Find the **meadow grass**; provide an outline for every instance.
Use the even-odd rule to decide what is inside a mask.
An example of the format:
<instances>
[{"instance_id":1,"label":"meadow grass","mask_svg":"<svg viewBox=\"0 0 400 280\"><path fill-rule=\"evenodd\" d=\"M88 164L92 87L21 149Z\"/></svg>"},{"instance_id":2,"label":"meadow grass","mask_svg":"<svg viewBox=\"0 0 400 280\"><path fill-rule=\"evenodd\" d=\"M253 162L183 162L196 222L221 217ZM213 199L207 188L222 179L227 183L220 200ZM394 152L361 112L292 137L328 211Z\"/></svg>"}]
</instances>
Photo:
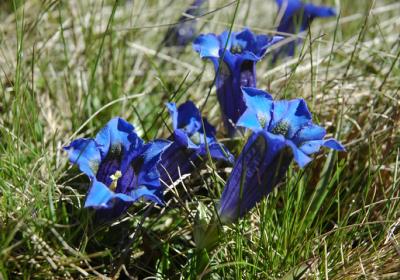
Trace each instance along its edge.
<instances>
[{"instance_id":1,"label":"meadow grass","mask_svg":"<svg viewBox=\"0 0 400 280\"><path fill-rule=\"evenodd\" d=\"M121 116L133 123L143 138L168 137L171 125L164 103L170 101L181 103L189 99L204 107L203 114L222 132L222 123L213 85L214 74L211 64L202 60L189 46L182 50L163 47L161 43L167 30L186 8L187 1L64 1L14 0L0 4L0 242L0 279L127 278L192 279L400 279L399 217L400 105L399 97L400 79L400 3L395 0L323 1L341 8L341 17L315 21L310 31L303 34L304 42L300 54L271 66L269 55L257 65L258 87L269 91L276 99L301 97L307 100L315 119L346 146L347 153L321 153L303 170L292 164L286 180L238 223L224 226L214 249L206 251L198 245L204 225L211 219L230 169L208 162L206 167L167 190L164 209L143 201L131 207L128 214L110 225L94 223L93 211L82 208L89 181L75 167L71 167L62 148L76 137L92 137L112 116ZM273 0L216 1L210 1L207 13L197 19L200 32L219 32L231 27L236 32L246 25L257 33L273 34L276 9ZM222 140L237 156L246 139L239 138L234 141Z\"/></svg>"}]
</instances>

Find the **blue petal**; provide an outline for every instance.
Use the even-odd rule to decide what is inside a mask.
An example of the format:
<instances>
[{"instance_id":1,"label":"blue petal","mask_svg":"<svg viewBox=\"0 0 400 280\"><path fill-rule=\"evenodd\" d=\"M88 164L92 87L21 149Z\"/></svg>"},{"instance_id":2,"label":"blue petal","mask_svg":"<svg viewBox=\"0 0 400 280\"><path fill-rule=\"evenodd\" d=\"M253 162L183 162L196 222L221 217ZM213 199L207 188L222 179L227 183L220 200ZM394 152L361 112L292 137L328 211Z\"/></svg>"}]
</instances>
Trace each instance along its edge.
<instances>
[{"instance_id":1,"label":"blue petal","mask_svg":"<svg viewBox=\"0 0 400 280\"><path fill-rule=\"evenodd\" d=\"M175 103L167 103L167 107L170 113L172 119L173 125L174 130L180 129L189 135L189 136L197 132L201 127L201 118L200 113L197 107L190 101L186 101L188 102L181 104L177 109Z\"/></svg>"},{"instance_id":2,"label":"blue petal","mask_svg":"<svg viewBox=\"0 0 400 280\"><path fill-rule=\"evenodd\" d=\"M258 117L256 113L249 111L251 110L246 110L243 114L239 119L237 123L237 126L239 126L247 128L252 130L256 132L263 129L262 125L261 125Z\"/></svg>"},{"instance_id":3,"label":"blue petal","mask_svg":"<svg viewBox=\"0 0 400 280\"><path fill-rule=\"evenodd\" d=\"M314 124L310 124L301 128L295 136L293 140L296 144L300 144L306 141L315 140L319 140L323 139L326 133L325 129L322 127Z\"/></svg>"},{"instance_id":4,"label":"blue petal","mask_svg":"<svg viewBox=\"0 0 400 280\"><path fill-rule=\"evenodd\" d=\"M221 64L219 71L226 71L228 68L230 72L231 73L238 72L239 70L240 65L243 60L243 53L241 56L234 54L232 54L229 50L225 51L224 50L222 47L219 51L219 54L225 64L227 67L227 69L223 69L224 65L224 64Z\"/></svg>"},{"instance_id":5,"label":"blue petal","mask_svg":"<svg viewBox=\"0 0 400 280\"><path fill-rule=\"evenodd\" d=\"M306 30L315 17L327 17L336 15L334 8L323 6L316 6L312 4L305 4L298 0L276 0L280 10L285 9L282 17L277 29L278 32L281 32L294 34L300 31ZM273 63L275 63L278 57L283 54L286 54L290 56L293 56L295 52L295 48L297 43L301 42L301 39L296 41L292 41L285 45L279 48L274 54Z\"/></svg>"},{"instance_id":6,"label":"blue petal","mask_svg":"<svg viewBox=\"0 0 400 280\"><path fill-rule=\"evenodd\" d=\"M341 151L345 151L344 147L335 139L331 138L330 139L324 140L314 140L305 142L298 148L306 154L309 155L313 153L317 152L320 150L321 146L323 146L336 150Z\"/></svg>"},{"instance_id":7,"label":"blue petal","mask_svg":"<svg viewBox=\"0 0 400 280\"><path fill-rule=\"evenodd\" d=\"M242 87L243 96L246 104L247 108L255 112L267 112L269 113L272 107L272 96L267 92L256 88L248 87Z\"/></svg>"},{"instance_id":8,"label":"blue petal","mask_svg":"<svg viewBox=\"0 0 400 280\"><path fill-rule=\"evenodd\" d=\"M258 62L262 57L264 53L262 55L258 55L254 52L249 50L244 50L240 55L236 54L233 56L237 59L235 60L236 64L241 64L245 61L247 61ZM256 50L254 51L258 51L260 50Z\"/></svg>"},{"instance_id":9,"label":"blue petal","mask_svg":"<svg viewBox=\"0 0 400 280\"><path fill-rule=\"evenodd\" d=\"M235 32L231 32L231 34L230 35L228 31L224 31L218 36L219 44L219 48L223 50L226 46L226 50L230 51L232 44L232 40L235 36Z\"/></svg>"},{"instance_id":10,"label":"blue petal","mask_svg":"<svg viewBox=\"0 0 400 280\"><path fill-rule=\"evenodd\" d=\"M298 102L295 102L287 100L277 100L279 101L275 101L273 105L272 118L271 127L275 127L275 125L279 123L282 120L288 115L289 107L289 106L297 108Z\"/></svg>"},{"instance_id":11,"label":"blue petal","mask_svg":"<svg viewBox=\"0 0 400 280\"><path fill-rule=\"evenodd\" d=\"M345 151L345 149L340 142L339 142L335 139L331 138L326 140L325 140L323 144L323 146L336 150L341 151Z\"/></svg>"},{"instance_id":12,"label":"blue petal","mask_svg":"<svg viewBox=\"0 0 400 280\"><path fill-rule=\"evenodd\" d=\"M193 49L197 52L199 53L201 58L212 58L210 57L218 58L219 56L220 42L218 38L215 34L202 34L197 37L193 43Z\"/></svg>"},{"instance_id":13,"label":"blue petal","mask_svg":"<svg viewBox=\"0 0 400 280\"><path fill-rule=\"evenodd\" d=\"M287 122L289 126L289 130L286 136L290 138L294 137L297 132L305 125L311 122L312 118L311 113L310 113L304 100L301 99L288 100L290 101L284 100L276 101L274 102L272 119L270 127L271 132L281 121Z\"/></svg>"},{"instance_id":14,"label":"blue petal","mask_svg":"<svg viewBox=\"0 0 400 280\"><path fill-rule=\"evenodd\" d=\"M299 129L312 120L312 116L309 110L308 109L306 102L302 99L300 99L299 102L298 106L295 112L293 117L290 120L290 126L289 130L288 137L291 138L299 131Z\"/></svg>"},{"instance_id":15,"label":"blue petal","mask_svg":"<svg viewBox=\"0 0 400 280\"><path fill-rule=\"evenodd\" d=\"M162 152L166 150L172 143L171 141L165 140L154 140L154 141L147 143L145 149L143 153L144 161L143 166L145 166L148 164L153 164L157 161L158 161L160 157Z\"/></svg>"},{"instance_id":16,"label":"blue petal","mask_svg":"<svg viewBox=\"0 0 400 280\"><path fill-rule=\"evenodd\" d=\"M197 148L198 146L199 145L195 145L192 141L191 142L189 136L183 131L179 129L178 129L174 131L173 135L174 143L176 143L180 145L182 147L189 148Z\"/></svg>"},{"instance_id":17,"label":"blue petal","mask_svg":"<svg viewBox=\"0 0 400 280\"><path fill-rule=\"evenodd\" d=\"M241 46L243 50L244 49L245 49L249 51L253 51L254 54L257 54L254 51L256 47L256 36L247 28L246 27L243 31L233 34L235 36L232 36L232 45L236 45L237 44Z\"/></svg>"},{"instance_id":18,"label":"blue petal","mask_svg":"<svg viewBox=\"0 0 400 280\"><path fill-rule=\"evenodd\" d=\"M271 95L264 91L254 88L246 87L242 87L243 96L247 109L240 118L237 123L238 126L242 126L256 131L268 126L271 119L271 109L273 104Z\"/></svg>"},{"instance_id":19,"label":"blue petal","mask_svg":"<svg viewBox=\"0 0 400 280\"><path fill-rule=\"evenodd\" d=\"M224 124L227 129L229 135L233 135L236 131L236 130L233 124L237 121L241 113L243 112L241 108L245 106L244 103L237 79L234 80L233 74L224 61L221 65L221 71L217 73L215 86L216 84L217 95L218 101L220 105L222 113Z\"/></svg>"},{"instance_id":20,"label":"blue petal","mask_svg":"<svg viewBox=\"0 0 400 280\"><path fill-rule=\"evenodd\" d=\"M135 199L127 195L119 193L114 193L106 186L102 183L94 180L87 196L84 207L103 208L113 208L113 199L119 199L127 203L131 203L135 201Z\"/></svg>"},{"instance_id":21,"label":"blue petal","mask_svg":"<svg viewBox=\"0 0 400 280\"><path fill-rule=\"evenodd\" d=\"M172 121L173 128L174 130L178 128L178 111L175 103L171 102L172 103L166 103L167 108L170 114Z\"/></svg>"},{"instance_id":22,"label":"blue petal","mask_svg":"<svg viewBox=\"0 0 400 280\"><path fill-rule=\"evenodd\" d=\"M322 140L311 140L313 141L308 141L302 144L299 148L301 151L308 155L312 154L319 151L321 147L324 143L324 141Z\"/></svg>"},{"instance_id":23,"label":"blue petal","mask_svg":"<svg viewBox=\"0 0 400 280\"><path fill-rule=\"evenodd\" d=\"M131 124L120 118L112 118L101 130L96 136L95 140L100 150L102 158L105 158L110 151L120 153L129 150L131 145L131 141L129 141L129 135L134 132L134 128Z\"/></svg>"},{"instance_id":24,"label":"blue petal","mask_svg":"<svg viewBox=\"0 0 400 280\"><path fill-rule=\"evenodd\" d=\"M262 57L265 53L268 48L286 38L282 36L275 36L271 37L263 35L258 35L257 38L257 48L259 51L258 56Z\"/></svg>"},{"instance_id":25,"label":"blue petal","mask_svg":"<svg viewBox=\"0 0 400 280\"><path fill-rule=\"evenodd\" d=\"M130 143L131 143L128 151L123 151L122 155L121 154L119 158L121 159L121 155L122 157L121 166L121 171L123 172L128 169L132 162L133 161L142 154L145 145L143 141L137 134L134 130L133 132L129 134L128 139Z\"/></svg>"},{"instance_id":26,"label":"blue petal","mask_svg":"<svg viewBox=\"0 0 400 280\"><path fill-rule=\"evenodd\" d=\"M151 201L155 203L163 206L164 204L163 200L162 193L160 190L156 189L148 189L147 187L143 186L139 186L139 188L135 189L129 194L135 201L141 198L144 198Z\"/></svg>"},{"instance_id":27,"label":"blue petal","mask_svg":"<svg viewBox=\"0 0 400 280\"><path fill-rule=\"evenodd\" d=\"M271 38L272 37L268 37L269 39L268 44L265 45L265 43L261 43L265 46L269 47L283 40L284 39L286 38L284 36L280 36L276 35L278 36L274 36Z\"/></svg>"},{"instance_id":28,"label":"blue petal","mask_svg":"<svg viewBox=\"0 0 400 280\"><path fill-rule=\"evenodd\" d=\"M200 164L201 160L197 155L197 150L192 150L182 146L176 142L172 142L174 143L162 154L161 159L158 165L158 170L160 173L160 179L164 182L168 184L172 183L179 179L181 175L184 175L190 173Z\"/></svg>"},{"instance_id":29,"label":"blue petal","mask_svg":"<svg viewBox=\"0 0 400 280\"><path fill-rule=\"evenodd\" d=\"M187 101L179 106L178 109L178 119L177 128L183 129L188 135L190 135L198 131L202 126L201 121L201 117L200 112L193 102L189 101Z\"/></svg>"},{"instance_id":30,"label":"blue petal","mask_svg":"<svg viewBox=\"0 0 400 280\"><path fill-rule=\"evenodd\" d=\"M284 38L281 36L277 36L271 37L267 35L257 35L256 38L256 40L254 48L256 54L260 57L264 55L267 48L273 44L278 42L280 40L276 40L276 38Z\"/></svg>"},{"instance_id":31,"label":"blue petal","mask_svg":"<svg viewBox=\"0 0 400 280\"><path fill-rule=\"evenodd\" d=\"M117 193L122 193L127 194L134 189L137 188L137 173L138 171L136 166L141 164L141 160L140 162L140 157L136 157L138 158L134 158L132 162L127 163L122 169L121 167L117 170L121 170L122 176L118 179L117 183L117 187L113 191ZM98 180L102 182L107 186L111 186L113 182L112 178L111 180L111 175L108 175L109 180L105 181ZM116 170L115 171L111 174L115 174Z\"/></svg>"},{"instance_id":32,"label":"blue petal","mask_svg":"<svg viewBox=\"0 0 400 280\"><path fill-rule=\"evenodd\" d=\"M172 142L164 140L156 140L149 143L144 147L144 151L142 155L143 159L143 163L140 169L138 176L138 185L142 185L152 187L160 187L159 174L157 168L157 166L161 158L162 153L170 146Z\"/></svg>"},{"instance_id":33,"label":"blue petal","mask_svg":"<svg viewBox=\"0 0 400 280\"><path fill-rule=\"evenodd\" d=\"M249 29L246 29L241 32L236 34L236 38L245 42L245 46L244 51L241 55L243 59L246 59L256 61L260 60L264 55L267 49L272 45L282 40L285 37L279 36L273 36L273 37L265 35L256 35L252 33Z\"/></svg>"},{"instance_id":34,"label":"blue petal","mask_svg":"<svg viewBox=\"0 0 400 280\"><path fill-rule=\"evenodd\" d=\"M190 136L184 131L180 129L176 129L173 134L174 138L174 143L178 143L180 147L183 147L189 149L198 149L200 144L205 142L204 141L204 134L200 133L196 133L191 136ZM213 141L213 138L205 137L210 140L208 141ZM192 139L196 139L196 141L192 141Z\"/></svg>"},{"instance_id":35,"label":"blue petal","mask_svg":"<svg viewBox=\"0 0 400 280\"><path fill-rule=\"evenodd\" d=\"M310 111L309 112L306 102L302 99L298 99L299 103L295 113L295 115L300 117L304 117L308 119L311 119L312 117Z\"/></svg>"},{"instance_id":36,"label":"blue petal","mask_svg":"<svg viewBox=\"0 0 400 280\"><path fill-rule=\"evenodd\" d=\"M111 209L117 204L121 202L129 205L143 197L154 202L158 204L163 205L162 196L160 195L158 190L151 190L143 186L140 186L129 193L129 195L120 193L114 193L102 183L94 180L91 187L86 199L84 207L92 207L96 209Z\"/></svg>"},{"instance_id":37,"label":"blue petal","mask_svg":"<svg viewBox=\"0 0 400 280\"><path fill-rule=\"evenodd\" d=\"M308 163L313 160L309 157L292 142L293 141L287 140L287 144L292 150L293 155L295 160L300 167L302 168L308 164Z\"/></svg>"},{"instance_id":38,"label":"blue petal","mask_svg":"<svg viewBox=\"0 0 400 280\"><path fill-rule=\"evenodd\" d=\"M268 47L274 44L283 39L283 37L279 36L272 37L265 35L256 35L246 28L242 31L237 33L232 32L230 43L227 49L231 55L230 48L237 45L241 47L242 52L237 54L232 54L233 58L230 60L236 59L236 60L240 59L240 61L250 60L255 62L260 60L264 55ZM223 46L220 51L220 57L223 51Z\"/></svg>"},{"instance_id":39,"label":"blue petal","mask_svg":"<svg viewBox=\"0 0 400 280\"><path fill-rule=\"evenodd\" d=\"M212 144L208 144L208 149L207 151L207 146L204 144L200 146L200 148L197 153L201 156L203 157L207 157L208 153L209 152L212 159L226 161L232 163L234 162L234 158L233 156L225 146L219 143L210 143Z\"/></svg>"},{"instance_id":40,"label":"blue petal","mask_svg":"<svg viewBox=\"0 0 400 280\"><path fill-rule=\"evenodd\" d=\"M304 13L311 18L322 17L331 17L336 16L336 12L334 8L326 6L318 6L311 4L305 4L304 7Z\"/></svg>"},{"instance_id":41,"label":"blue petal","mask_svg":"<svg viewBox=\"0 0 400 280\"><path fill-rule=\"evenodd\" d=\"M272 160L272 157L277 154L280 150L284 148L286 144L285 138L284 137L280 135L276 135L271 133L264 130L260 133L257 134L263 135L263 136L266 140L268 144L268 151L269 157L268 162L269 164Z\"/></svg>"},{"instance_id":42,"label":"blue petal","mask_svg":"<svg viewBox=\"0 0 400 280\"><path fill-rule=\"evenodd\" d=\"M303 3L299 0L276 0L279 9L285 9L284 16L285 17L289 17L293 15L300 9L303 7Z\"/></svg>"},{"instance_id":43,"label":"blue petal","mask_svg":"<svg viewBox=\"0 0 400 280\"><path fill-rule=\"evenodd\" d=\"M206 133L207 137L214 137L216 132L215 127L208 122L206 118L201 118L201 114L199 110L192 101L187 101L179 106L177 110L175 103L166 103L171 116L173 122L173 126L174 130L180 129L182 132L186 133L189 137L196 133ZM204 129L202 128L204 123Z\"/></svg>"},{"instance_id":44,"label":"blue petal","mask_svg":"<svg viewBox=\"0 0 400 280\"><path fill-rule=\"evenodd\" d=\"M282 14L282 9L285 9L282 16L281 20L277 28L277 31L280 32L295 34L298 30L298 26L300 23L300 32L306 29L310 20L308 16L304 14L304 5L301 1L297 0L279 0L277 1L279 8L279 14ZM291 56L295 55L294 54L295 46L295 42L291 42L287 44L287 45L280 49L280 51L286 53ZM303 22L299 22L300 19Z\"/></svg>"},{"instance_id":45,"label":"blue petal","mask_svg":"<svg viewBox=\"0 0 400 280\"><path fill-rule=\"evenodd\" d=\"M99 149L97 147L96 142L92 139L84 139L83 138L72 141L70 145L63 149L67 151L69 157L70 163L77 164L80 170L91 178L95 178L99 165L101 161L101 157Z\"/></svg>"},{"instance_id":46,"label":"blue petal","mask_svg":"<svg viewBox=\"0 0 400 280\"><path fill-rule=\"evenodd\" d=\"M276 184L282 179L291 160L291 157L283 157L282 160L278 160L279 154L283 149L285 145L285 141L283 137L279 135L274 135L262 130L261 132L252 134L248 140L234 166L223 192L220 202L219 214L223 222L233 221L247 213L251 209L265 196L269 193Z\"/></svg>"}]
</instances>

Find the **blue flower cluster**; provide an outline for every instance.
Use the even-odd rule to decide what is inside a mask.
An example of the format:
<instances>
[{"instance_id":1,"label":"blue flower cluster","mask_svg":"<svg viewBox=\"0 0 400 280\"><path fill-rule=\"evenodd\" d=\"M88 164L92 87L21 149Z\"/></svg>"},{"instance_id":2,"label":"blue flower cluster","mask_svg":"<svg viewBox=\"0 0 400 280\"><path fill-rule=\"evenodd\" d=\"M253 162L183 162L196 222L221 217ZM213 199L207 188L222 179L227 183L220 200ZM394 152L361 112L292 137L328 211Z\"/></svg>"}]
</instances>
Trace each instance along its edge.
<instances>
[{"instance_id":1,"label":"blue flower cluster","mask_svg":"<svg viewBox=\"0 0 400 280\"><path fill-rule=\"evenodd\" d=\"M92 183L84 207L91 207L102 211L102 216L111 219L118 217L126 211L132 203L142 198L149 200L160 205L164 205L163 195L166 185L171 184L177 180L183 175L190 173L204 162L209 154L213 159L234 162L234 158L230 153L215 137L215 128L205 119L201 118L200 112L192 102L188 101L177 108L174 103L167 103L171 115L174 131L169 140L155 140L145 144L135 131L134 126L120 118L114 118L98 133L94 139L87 139L83 138L75 140L68 146L64 148L68 153L70 162L77 165L81 171L87 175Z\"/></svg>"},{"instance_id":2,"label":"blue flower cluster","mask_svg":"<svg viewBox=\"0 0 400 280\"><path fill-rule=\"evenodd\" d=\"M158 140L145 144L141 138L137 135L133 126L121 118L114 118L108 122L106 126L100 130L94 139L87 139L83 138L75 140L68 146L64 148L68 153L70 161L79 166L79 169L88 176L91 181L91 186L85 202L85 207L92 207L98 209L109 209L109 216L116 217L123 213L132 203L143 197L161 205L163 204L162 194L163 192L159 178L159 173L157 168L162 152L171 145L171 141Z\"/></svg>"},{"instance_id":3,"label":"blue flower cluster","mask_svg":"<svg viewBox=\"0 0 400 280\"><path fill-rule=\"evenodd\" d=\"M201 58L206 58L212 60L216 74L216 87L218 100L220 104L224 120L225 127L226 127L230 136L235 135L235 125L237 121L246 108L240 88L241 86L256 87L256 63L261 60L270 46L284 38L280 36L271 37L266 35L255 35L250 30L246 29L241 32L232 32L230 33L226 31L219 35L211 34L201 35L194 41L193 46L194 50L198 52Z\"/></svg>"},{"instance_id":4,"label":"blue flower cluster","mask_svg":"<svg viewBox=\"0 0 400 280\"><path fill-rule=\"evenodd\" d=\"M306 103L303 99L283 100L274 101L268 93L255 88L242 88L247 109L238 121L238 126L246 127L254 132L249 138L233 168L222 195L219 213L223 221L232 221L242 216L252 208L278 184L282 181L290 163L294 159L300 167L305 167L312 159L308 156L318 151L323 146L344 152L343 146L333 138L323 139L326 133L322 127L314 124Z\"/></svg>"},{"instance_id":5,"label":"blue flower cluster","mask_svg":"<svg viewBox=\"0 0 400 280\"><path fill-rule=\"evenodd\" d=\"M85 207L94 208L110 220L119 217L136 201L142 198L164 206L163 195L165 188L180 179L182 175L189 174L202 168L208 158L234 165L220 199L219 214L223 222L232 222L243 216L251 209L276 186L284 181L286 172L293 159L302 168L312 160L310 156L325 147L344 152L343 146L334 138L324 139L326 132L323 128L313 123L311 114L304 99L282 100L274 100L269 93L256 88L256 63L262 59L268 48L284 38L280 36L255 35L248 28L240 32L224 32L220 35L208 34L198 36L193 43L194 50L199 53L201 58L206 58L212 61L215 70L217 95L221 108L223 120L229 136L234 136L237 126L252 132L236 161L228 149L217 140L215 128L202 115L193 102L188 101L178 106L174 103L166 104L172 120L173 131L167 140L159 139L146 143L138 136L133 125L120 118L114 118L92 139L83 138L72 141L65 149L68 153L71 163L76 164L79 168L90 180L90 188L86 198ZM328 7L319 7L296 0L277 0L281 17L278 32L292 33L305 30L314 18L334 15L334 10ZM294 45L289 45L285 51L289 56L294 54ZM199 6L204 1L195 1L194 6ZM181 42L187 42L183 37Z\"/></svg>"},{"instance_id":6,"label":"blue flower cluster","mask_svg":"<svg viewBox=\"0 0 400 280\"><path fill-rule=\"evenodd\" d=\"M216 77L215 81L217 96L221 109L225 126L229 136L234 136L236 131L236 125L239 118L243 113L246 107L244 103L241 87L256 87L256 63L262 59L269 47L270 47L285 38L280 36L255 35L248 28L240 32L230 32L226 31L219 35L212 34L206 34L198 36L193 43L193 49L198 52L201 58L205 58L211 60L214 66ZM279 15L282 16L276 32L280 34L296 33L296 31L305 31L314 18L332 16L336 14L333 8L323 6L319 7L311 4L305 4L298 0L276 0L279 7ZM293 56L295 52L295 42L293 41L279 48L275 51L273 61L276 61L279 56L283 54Z\"/></svg>"},{"instance_id":7,"label":"blue flower cluster","mask_svg":"<svg viewBox=\"0 0 400 280\"><path fill-rule=\"evenodd\" d=\"M167 106L172 119L173 129L173 135L169 138L174 141L161 156L160 166L161 180L166 183L172 183L179 179L183 175L191 173L205 161L209 153L213 159L225 161L232 163L234 162L234 158L230 153L223 145L219 143L215 137L216 132L214 127L208 122L206 118L201 118L200 110L190 101L186 102L177 108L175 103L168 103Z\"/></svg>"},{"instance_id":8,"label":"blue flower cluster","mask_svg":"<svg viewBox=\"0 0 400 280\"><path fill-rule=\"evenodd\" d=\"M336 16L336 12L334 8L326 6L317 6L313 4L309 3L304 3L299 0L276 0L279 8L278 16L280 16L280 21L277 30L280 34L284 35L297 34L295 33L306 31L309 27L311 23L314 19L319 17L323 18ZM296 47L296 42L300 42L302 40L298 39L299 40L293 40L287 44L276 51L274 55L273 61L275 62L279 56L285 55L294 56Z\"/></svg>"}]
</instances>

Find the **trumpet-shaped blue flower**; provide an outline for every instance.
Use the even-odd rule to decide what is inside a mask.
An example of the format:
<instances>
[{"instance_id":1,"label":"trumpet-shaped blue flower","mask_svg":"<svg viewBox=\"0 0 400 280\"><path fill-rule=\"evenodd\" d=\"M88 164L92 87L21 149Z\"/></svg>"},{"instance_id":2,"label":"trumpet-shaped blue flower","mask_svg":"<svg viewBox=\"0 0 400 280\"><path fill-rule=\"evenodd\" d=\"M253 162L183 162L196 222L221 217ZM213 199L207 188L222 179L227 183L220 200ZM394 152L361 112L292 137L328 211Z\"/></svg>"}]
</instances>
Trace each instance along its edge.
<instances>
[{"instance_id":1,"label":"trumpet-shaped blue flower","mask_svg":"<svg viewBox=\"0 0 400 280\"><path fill-rule=\"evenodd\" d=\"M70 145L64 148L68 153L70 162L74 164L78 165L79 169L88 176L91 182L91 186L87 195L85 203L85 207L91 207L102 211L102 214L110 218L116 218L121 214L134 202L141 198L147 199L161 205L163 204L163 188L160 183L157 165L160 159L162 152L172 143L164 140L157 140L145 144L143 141L136 133L133 126L121 118L114 118L108 122L106 126L100 130L94 139L87 139L83 138L72 141Z\"/></svg>"},{"instance_id":2,"label":"trumpet-shaped blue flower","mask_svg":"<svg viewBox=\"0 0 400 280\"><path fill-rule=\"evenodd\" d=\"M268 98L266 93L260 90L252 88L243 88L247 109L238 121L237 125L251 129L254 133L250 137L238 158L229 177L221 198L220 214L223 221L232 221L242 216L252 208L278 184L283 181L286 171L293 158L301 168L312 160L310 155L318 151L323 146L344 152L343 146L334 138L324 139L326 133L323 128L313 123L311 115L304 100L300 99L274 101Z\"/></svg>"},{"instance_id":3,"label":"trumpet-shaped blue flower","mask_svg":"<svg viewBox=\"0 0 400 280\"><path fill-rule=\"evenodd\" d=\"M279 14L281 18L280 22L277 28L278 32L294 34L307 30L312 21L316 18L321 17L331 17L336 15L336 12L334 8L326 6L317 6L313 4L309 3L304 3L299 0L276 0L279 8ZM293 56L295 52L296 41L292 41L278 51L281 53L284 52L289 56ZM277 53L275 57L276 59Z\"/></svg>"},{"instance_id":4,"label":"trumpet-shaped blue flower","mask_svg":"<svg viewBox=\"0 0 400 280\"><path fill-rule=\"evenodd\" d=\"M179 19L178 23L168 30L164 40L166 46L171 46L184 47L192 41L196 35L196 20L189 17L192 16L199 16L201 13L201 7L206 0L195 0L192 4Z\"/></svg>"},{"instance_id":5,"label":"trumpet-shaped blue flower","mask_svg":"<svg viewBox=\"0 0 400 280\"><path fill-rule=\"evenodd\" d=\"M201 35L195 39L193 46L194 50L199 53L201 58L206 58L212 60L216 74L216 81L217 97L221 107L225 126L228 130L228 134L232 136L235 131L235 125L237 121L246 108L240 87L256 87L256 70L255 65L265 54L268 48L283 38L279 36L272 37L265 35L255 35L248 28L240 32L233 32L229 35L228 30L219 35L211 34Z\"/></svg>"},{"instance_id":6,"label":"trumpet-shaped blue flower","mask_svg":"<svg viewBox=\"0 0 400 280\"><path fill-rule=\"evenodd\" d=\"M161 178L165 183L173 182L179 179L180 175L188 174L201 165L201 163L208 157L208 152L213 159L225 161L233 163L234 159L230 153L223 145L219 143L215 137L215 129L205 118L201 119L201 114L197 107L189 100L177 108L175 103L166 103L171 116L174 131L172 136L173 144L167 148L162 155L159 167Z\"/></svg>"}]
</instances>

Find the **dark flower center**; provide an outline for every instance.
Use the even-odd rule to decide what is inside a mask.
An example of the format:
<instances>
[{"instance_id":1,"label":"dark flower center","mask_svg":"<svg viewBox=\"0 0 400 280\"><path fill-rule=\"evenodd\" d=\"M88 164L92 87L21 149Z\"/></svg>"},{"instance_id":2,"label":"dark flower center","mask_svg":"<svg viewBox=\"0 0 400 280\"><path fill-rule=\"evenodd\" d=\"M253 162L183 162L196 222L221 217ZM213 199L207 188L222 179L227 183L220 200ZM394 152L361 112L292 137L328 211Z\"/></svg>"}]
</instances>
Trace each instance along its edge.
<instances>
[{"instance_id":1,"label":"dark flower center","mask_svg":"<svg viewBox=\"0 0 400 280\"><path fill-rule=\"evenodd\" d=\"M232 45L230 51L233 54L241 54L243 51L242 45L241 47L239 44L234 44L236 45Z\"/></svg>"},{"instance_id":2,"label":"dark flower center","mask_svg":"<svg viewBox=\"0 0 400 280\"><path fill-rule=\"evenodd\" d=\"M140 171L143 164L143 158L141 157L134 158L129 166L123 170L121 168L121 162L124 155L122 155L120 150L111 150L107 156L100 164L96 175L96 179L104 184L109 187L110 190L117 193L126 193L136 188L137 184L138 175Z\"/></svg>"},{"instance_id":3,"label":"dark flower center","mask_svg":"<svg viewBox=\"0 0 400 280\"><path fill-rule=\"evenodd\" d=\"M118 193L122 193L127 194L131 192L133 190L139 187L138 184L138 177L142 167L144 160L144 158L140 156L133 159L132 160L131 164L124 170L120 173L120 177L118 179L119 173L118 175L118 171L110 177L113 179L117 179L109 186L110 189ZM114 186L114 182L116 183L116 189L114 190L112 189Z\"/></svg>"},{"instance_id":4,"label":"dark flower center","mask_svg":"<svg viewBox=\"0 0 400 280\"><path fill-rule=\"evenodd\" d=\"M203 135L202 135L198 132L194 133L194 134L190 136L191 141L195 144L197 144L197 145L201 143L201 137L203 137Z\"/></svg>"},{"instance_id":5,"label":"dark flower center","mask_svg":"<svg viewBox=\"0 0 400 280\"><path fill-rule=\"evenodd\" d=\"M273 128L271 132L274 134L286 136L289 130L289 123L286 121L281 121Z\"/></svg>"},{"instance_id":6,"label":"dark flower center","mask_svg":"<svg viewBox=\"0 0 400 280\"><path fill-rule=\"evenodd\" d=\"M254 70L255 70L254 66L254 62L248 60L244 60L240 68L240 84L241 86L250 87L254 87L256 86L256 82Z\"/></svg>"},{"instance_id":7,"label":"dark flower center","mask_svg":"<svg viewBox=\"0 0 400 280\"><path fill-rule=\"evenodd\" d=\"M109 186L113 183L113 179L110 177L113 175L120 169L120 159L119 157L107 156L100 164L96 175L96 179L101 182L107 186Z\"/></svg>"},{"instance_id":8,"label":"dark flower center","mask_svg":"<svg viewBox=\"0 0 400 280\"><path fill-rule=\"evenodd\" d=\"M135 158L131 165L135 174L139 174L140 171L144 162L144 158L141 156L136 158Z\"/></svg>"}]
</instances>

